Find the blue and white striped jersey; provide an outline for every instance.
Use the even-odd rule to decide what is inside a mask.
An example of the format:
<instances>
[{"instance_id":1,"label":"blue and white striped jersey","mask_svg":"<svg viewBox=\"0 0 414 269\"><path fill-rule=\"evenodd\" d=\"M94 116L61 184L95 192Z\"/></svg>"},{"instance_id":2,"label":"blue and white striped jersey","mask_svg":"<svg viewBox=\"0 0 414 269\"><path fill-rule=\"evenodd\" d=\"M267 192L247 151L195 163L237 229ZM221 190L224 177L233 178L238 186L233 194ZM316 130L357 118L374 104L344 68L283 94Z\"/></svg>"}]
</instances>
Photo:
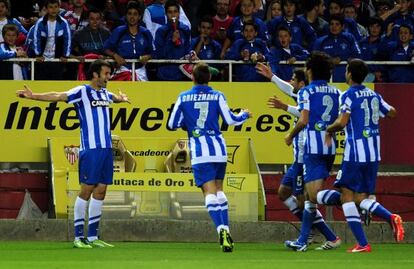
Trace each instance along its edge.
<instances>
[{"instance_id":1,"label":"blue and white striped jersey","mask_svg":"<svg viewBox=\"0 0 414 269\"><path fill-rule=\"evenodd\" d=\"M195 85L193 88L180 94L176 102L168 123L169 129L176 129L182 127L186 127L190 143L191 161L192 165L200 163L215 162L227 162L227 153L225 141L221 133L219 123L219 116L221 116L226 123L230 125L239 125L249 118L247 112L235 114L230 110L224 96L221 92L215 90L208 86L202 85Z\"/></svg>"},{"instance_id":2,"label":"blue and white striped jersey","mask_svg":"<svg viewBox=\"0 0 414 269\"><path fill-rule=\"evenodd\" d=\"M292 142L293 146L294 162L296 162L302 164L303 164L304 144L304 132L303 130L299 132L297 136L294 137ZM296 94L292 92L290 95L294 100L297 104L297 94ZM296 116L294 123L296 125L298 119Z\"/></svg>"},{"instance_id":3,"label":"blue and white striped jersey","mask_svg":"<svg viewBox=\"0 0 414 269\"><path fill-rule=\"evenodd\" d=\"M384 117L391 109L390 105L384 101L381 95L362 85L355 85L357 86L352 86L340 97L340 109L342 113L350 113L350 119L346 127L346 141L344 153L344 161L351 161L363 163L366 162L376 162L381 160L380 153L380 144L379 119L380 117Z\"/></svg>"},{"instance_id":4,"label":"blue and white striped jersey","mask_svg":"<svg viewBox=\"0 0 414 269\"><path fill-rule=\"evenodd\" d=\"M336 150L335 141L332 141L332 146L328 148L325 142L325 133L326 127L335 121L338 115L339 107L339 98L341 93L338 89L327 84L327 82L322 80L314 80L307 86L301 89L298 94L298 103L300 111L305 110L309 110L309 121L305 129L305 140L304 144L305 150L304 149L305 154L334 155Z\"/></svg>"},{"instance_id":5,"label":"blue and white striped jersey","mask_svg":"<svg viewBox=\"0 0 414 269\"><path fill-rule=\"evenodd\" d=\"M66 92L68 98L67 102L74 105L77 111L80 123L81 141L80 150L103 148L112 148L109 106L113 101L113 94L104 88L98 91L88 85L83 85L74 88Z\"/></svg>"},{"instance_id":6,"label":"blue and white striped jersey","mask_svg":"<svg viewBox=\"0 0 414 269\"><path fill-rule=\"evenodd\" d=\"M294 162L300 163L301 164L303 163L304 143L304 134L303 130L298 133L298 135L293 138L292 145L293 143ZM294 93L294 87L289 83L283 80L274 74L271 79L271 82L275 84L281 91L293 99L297 105L297 93ZM297 120L300 113L297 107L292 107L292 110L294 110L294 113L288 109L288 111L291 115L295 116L295 120L294 123L296 125Z\"/></svg>"}]
</instances>

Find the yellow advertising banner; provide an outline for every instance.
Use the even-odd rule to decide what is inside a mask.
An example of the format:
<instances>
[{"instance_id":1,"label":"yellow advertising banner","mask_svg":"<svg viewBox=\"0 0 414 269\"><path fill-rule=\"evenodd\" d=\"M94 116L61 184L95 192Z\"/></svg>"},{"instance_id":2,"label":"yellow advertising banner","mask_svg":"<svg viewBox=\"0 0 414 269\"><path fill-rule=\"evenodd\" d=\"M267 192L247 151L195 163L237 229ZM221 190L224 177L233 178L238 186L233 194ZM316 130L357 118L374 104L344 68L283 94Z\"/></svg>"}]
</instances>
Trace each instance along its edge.
<instances>
[{"instance_id":1,"label":"yellow advertising banner","mask_svg":"<svg viewBox=\"0 0 414 269\"><path fill-rule=\"evenodd\" d=\"M0 101L0 146L2 153L0 157L0 162L48 162L47 137L79 136L79 125L74 107L64 103L55 103L41 102L17 98L15 92L23 87L24 82L35 92L65 91L79 85L80 81L24 81L0 81L0 90L2 94ZM274 95L278 96L284 101L294 105L294 100L284 95L273 83L237 83L217 82L211 83L212 87L223 92L226 96L230 107L235 110L248 107L253 113L254 117L241 126L228 126L222 123L221 128L225 137L235 137L252 138L258 163L288 163L292 161L292 149L286 146L283 138L293 125L293 117L283 111L268 108L266 104L269 97ZM124 139L140 137L145 138L157 138L164 137L177 139L186 137L186 133L182 130L172 131L167 128L167 121L174 103L179 93L192 87L192 82L109 82L108 89L116 93L120 89L129 96L132 104L114 104L111 108L111 128L114 134L118 135ZM346 84L337 84L338 88L345 89Z\"/></svg>"}]
</instances>

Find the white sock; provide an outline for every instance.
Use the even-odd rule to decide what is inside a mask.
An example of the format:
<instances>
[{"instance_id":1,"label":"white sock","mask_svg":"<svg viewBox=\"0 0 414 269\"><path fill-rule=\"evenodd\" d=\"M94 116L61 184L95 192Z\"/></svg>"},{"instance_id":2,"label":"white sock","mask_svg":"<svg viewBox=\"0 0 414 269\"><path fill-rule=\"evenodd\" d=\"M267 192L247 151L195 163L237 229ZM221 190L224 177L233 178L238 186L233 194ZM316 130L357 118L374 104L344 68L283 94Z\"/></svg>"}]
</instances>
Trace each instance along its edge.
<instances>
[{"instance_id":1,"label":"white sock","mask_svg":"<svg viewBox=\"0 0 414 269\"><path fill-rule=\"evenodd\" d=\"M93 224L97 223L98 226L101 218L102 210L103 200L99 200L92 198L91 199L89 205L89 209L88 214L89 214L88 231L88 240L91 241L98 239L97 234L97 227L95 228ZM92 229L96 229L94 231L90 230Z\"/></svg>"},{"instance_id":2,"label":"white sock","mask_svg":"<svg viewBox=\"0 0 414 269\"><path fill-rule=\"evenodd\" d=\"M75 235L75 239L79 239L79 238L83 237L83 229L85 222L86 209L88 201L84 200L78 196L75 201L74 208L74 217ZM76 226L82 226L80 229L80 231L76 232Z\"/></svg>"}]
</instances>

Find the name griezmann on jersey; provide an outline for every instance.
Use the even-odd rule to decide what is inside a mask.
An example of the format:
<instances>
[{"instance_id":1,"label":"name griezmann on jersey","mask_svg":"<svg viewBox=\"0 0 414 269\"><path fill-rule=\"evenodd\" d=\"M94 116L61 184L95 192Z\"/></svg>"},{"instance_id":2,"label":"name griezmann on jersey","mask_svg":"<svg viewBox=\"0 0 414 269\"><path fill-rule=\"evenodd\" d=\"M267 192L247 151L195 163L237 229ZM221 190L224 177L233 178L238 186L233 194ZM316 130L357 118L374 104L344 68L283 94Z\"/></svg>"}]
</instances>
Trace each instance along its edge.
<instances>
[{"instance_id":1,"label":"name griezmann on jersey","mask_svg":"<svg viewBox=\"0 0 414 269\"><path fill-rule=\"evenodd\" d=\"M218 101L219 99L219 94L190 94L186 95L183 95L181 100L182 102L199 101Z\"/></svg>"}]
</instances>

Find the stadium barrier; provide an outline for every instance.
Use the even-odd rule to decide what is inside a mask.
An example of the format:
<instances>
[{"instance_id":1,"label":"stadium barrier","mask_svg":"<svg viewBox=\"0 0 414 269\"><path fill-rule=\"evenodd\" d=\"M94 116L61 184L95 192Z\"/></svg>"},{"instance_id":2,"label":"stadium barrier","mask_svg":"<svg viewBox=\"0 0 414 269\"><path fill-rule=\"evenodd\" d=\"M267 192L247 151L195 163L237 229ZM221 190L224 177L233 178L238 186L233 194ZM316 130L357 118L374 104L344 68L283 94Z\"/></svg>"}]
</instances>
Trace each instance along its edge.
<instances>
[{"instance_id":1,"label":"stadium barrier","mask_svg":"<svg viewBox=\"0 0 414 269\"><path fill-rule=\"evenodd\" d=\"M148 63L163 64L181 64L196 63L201 61L206 63L213 64L219 64L228 66L229 74L229 82L232 82L233 65L242 64L255 64L250 62L230 60L198 60L194 61L186 60L160 59L155 59L147 61ZM399 66L404 65L414 65L414 56L411 61L364 61L370 65L395 65ZM34 80L35 68L35 63L37 62L35 58L11 58L3 61L18 62L26 62L30 63L31 80ZM126 63L131 63L132 67L131 69L132 77L132 81L136 80L135 74L136 66L137 64L141 64L140 60L130 59L126 59ZM280 61L279 64L284 65L304 66L306 61L297 61L292 64L285 61ZM77 59L69 59L71 58L65 60L65 62L72 63L80 63L81 61ZM59 59L51 59L46 62L63 62ZM95 61L95 59L85 59L81 62L91 62ZM346 65L348 61L342 61L337 64L340 65ZM115 62L114 60L110 59L105 59L110 62Z\"/></svg>"},{"instance_id":2,"label":"stadium barrier","mask_svg":"<svg viewBox=\"0 0 414 269\"><path fill-rule=\"evenodd\" d=\"M204 206L204 200L200 190L196 186L191 173L166 173L165 161L175 143L176 139L168 138L124 138L121 148L134 149L127 152L135 159L131 162L137 164L132 172L124 172L126 166L125 155L120 152L119 142L114 144L114 162L117 172L114 173L114 184L109 186L103 209L106 219L144 218L179 219L209 219ZM264 197L263 186L254 157L253 148L250 140L245 138L227 138L227 144L228 156L226 177L224 183L224 189L229 200L229 213L232 220L241 221L251 221L264 220ZM73 206L79 190L78 160L79 148L79 137L74 137L48 138L51 169L51 177L53 192L53 201L56 218L73 218Z\"/></svg>"}]
</instances>

